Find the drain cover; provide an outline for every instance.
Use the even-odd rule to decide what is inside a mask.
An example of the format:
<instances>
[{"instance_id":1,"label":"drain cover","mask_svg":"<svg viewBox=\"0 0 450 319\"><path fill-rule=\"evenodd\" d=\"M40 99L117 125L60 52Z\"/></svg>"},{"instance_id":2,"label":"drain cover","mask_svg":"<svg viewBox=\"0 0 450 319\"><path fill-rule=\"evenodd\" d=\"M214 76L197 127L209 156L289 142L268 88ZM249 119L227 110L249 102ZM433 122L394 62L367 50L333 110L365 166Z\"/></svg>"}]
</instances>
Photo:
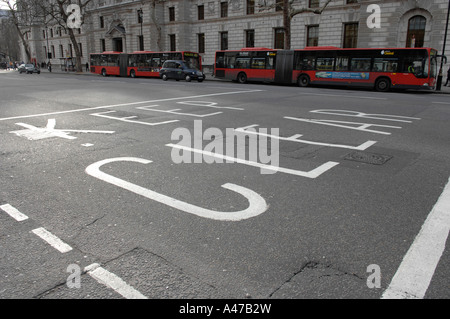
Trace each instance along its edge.
<instances>
[{"instance_id":1,"label":"drain cover","mask_svg":"<svg viewBox=\"0 0 450 319\"><path fill-rule=\"evenodd\" d=\"M382 165L389 161L394 156L378 154L363 152L357 151L346 155L344 158L346 160L354 161L375 165Z\"/></svg>"}]
</instances>

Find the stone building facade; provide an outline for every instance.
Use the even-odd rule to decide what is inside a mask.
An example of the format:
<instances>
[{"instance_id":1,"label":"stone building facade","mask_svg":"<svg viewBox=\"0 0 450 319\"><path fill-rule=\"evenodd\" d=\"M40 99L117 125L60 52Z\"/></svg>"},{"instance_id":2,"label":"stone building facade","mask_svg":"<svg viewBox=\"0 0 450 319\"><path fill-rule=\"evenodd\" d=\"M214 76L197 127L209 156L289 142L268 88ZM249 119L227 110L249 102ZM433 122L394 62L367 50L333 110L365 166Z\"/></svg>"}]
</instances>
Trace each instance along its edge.
<instances>
[{"instance_id":1,"label":"stone building facade","mask_svg":"<svg viewBox=\"0 0 450 319\"><path fill-rule=\"evenodd\" d=\"M249 47L283 48L283 13L276 5L277 0L93 0L84 13L85 23L75 33L82 51L83 63L88 62L89 54L110 51L132 52L142 50L160 51L189 50L201 53L204 66L213 66L216 50ZM303 13L295 16L292 20L291 48L295 49L307 46L327 46L369 48L376 47L400 47L419 46L432 47L442 52L448 5L448 0L333 0L321 15L310 13ZM46 61L46 51L52 53L52 65L59 65L64 58L71 57L74 53L68 34L59 25L49 26L35 26L29 37L33 56L39 61ZM374 21L369 5L379 5L380 11L379 28L370 28L367 20ZM322 6L327 0L298 0L293 4L297 8ZM450 54L450 44L445 51Z\"/></svg>"}]
</instances>

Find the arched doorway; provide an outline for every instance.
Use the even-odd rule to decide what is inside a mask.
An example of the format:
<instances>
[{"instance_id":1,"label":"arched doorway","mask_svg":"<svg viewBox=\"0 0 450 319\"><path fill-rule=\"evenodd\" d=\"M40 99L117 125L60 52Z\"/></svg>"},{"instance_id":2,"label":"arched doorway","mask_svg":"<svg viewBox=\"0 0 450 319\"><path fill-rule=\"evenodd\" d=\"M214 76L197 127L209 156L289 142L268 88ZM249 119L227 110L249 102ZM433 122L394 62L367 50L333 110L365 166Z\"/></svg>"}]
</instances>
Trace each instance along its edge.
<instances>
[{"instance_id":1,"label":"arched doorway","mask_svg":"<svg viewBox=\"0 0 450 319\"><path fill-rule=\"evenodd\" d=\"M426 27L426 23L427 21L425 17L421 15L416 15L409 19L408 23L407 36L406 47L423 47L424 45L425 33Z\"/></svg>"}]
</instances>

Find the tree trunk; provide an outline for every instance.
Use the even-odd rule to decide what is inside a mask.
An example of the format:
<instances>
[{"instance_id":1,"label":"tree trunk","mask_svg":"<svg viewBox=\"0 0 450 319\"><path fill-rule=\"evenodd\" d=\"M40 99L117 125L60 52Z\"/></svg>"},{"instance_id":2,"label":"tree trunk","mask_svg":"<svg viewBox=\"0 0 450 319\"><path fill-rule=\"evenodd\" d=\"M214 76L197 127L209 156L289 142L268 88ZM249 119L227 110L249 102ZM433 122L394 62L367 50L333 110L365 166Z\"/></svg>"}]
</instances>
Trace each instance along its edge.
<instances>
[{"instance_id":1,"label":"tree trunk","mask_svg":"<svg viewBox=\"0 0 450 319\"><path fill-rule=\"evenodd\" d=\"M161 31L161 27L158 22L156 15L156 1L158 0L152 0L151 4L152 8L151 16L152 20L155 25L157 32L157 46L159 51L162 51L161 42L162 38Z\"/></svg>"},{"instance_id":2,"label":"tree trunk","mask_svg":"<svg viewBox=\"0 0 450 319\"><path fill-rule=\"evenodd\" d=\"M284 49L289 50L290 50L291 46L291 24L290 7L289 0L283 0L283 15L284 35Z\"/></svg>"}]
</instances>

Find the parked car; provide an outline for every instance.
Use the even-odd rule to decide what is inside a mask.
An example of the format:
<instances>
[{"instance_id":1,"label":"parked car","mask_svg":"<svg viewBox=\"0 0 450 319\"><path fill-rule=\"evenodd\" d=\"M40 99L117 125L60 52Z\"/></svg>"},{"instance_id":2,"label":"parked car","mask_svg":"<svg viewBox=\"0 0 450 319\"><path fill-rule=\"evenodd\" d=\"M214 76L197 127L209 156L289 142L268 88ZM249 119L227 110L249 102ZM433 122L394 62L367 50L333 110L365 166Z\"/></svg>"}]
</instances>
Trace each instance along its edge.
<instances>
[{"instance_id":1,"label":"parked car","mask_svg":"<svg viewBox=\"0 0 450 319\"><path fill-rule=\"evenodd\" d=\"M188 83L192 80L196 80L201 83L205 78L204 73L195 67L189 64L188 62L180 60L168 60L164 62L159 74L161 78L165 81L169 79L182 80L186 80Z\"/></svg>"},{"instance_id":2,"label":"parked car","mask_svg":"<svg viewBox=\"0 0 450 319\"><path fill-rule=\"evenodd\" d=\"M28 75L29 74L35 73L40 74L40 69L35 66L36 65L30 64L24 64L20 66L19 66L18 70L20 74L24 73L25 71Z\"/></svg>"}]
</instances>

